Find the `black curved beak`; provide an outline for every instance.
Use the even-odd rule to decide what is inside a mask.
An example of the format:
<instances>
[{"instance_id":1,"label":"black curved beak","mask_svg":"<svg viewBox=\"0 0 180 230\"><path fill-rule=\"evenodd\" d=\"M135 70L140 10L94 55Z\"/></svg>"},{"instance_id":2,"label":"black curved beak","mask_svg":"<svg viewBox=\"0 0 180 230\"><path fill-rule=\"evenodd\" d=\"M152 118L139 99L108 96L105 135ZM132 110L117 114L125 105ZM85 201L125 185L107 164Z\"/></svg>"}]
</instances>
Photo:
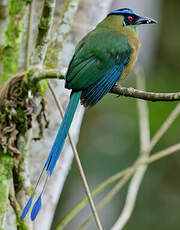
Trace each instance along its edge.
<instances>
[{"instance_id":1,"label":"black curved beak","mask_svg":"<svg viewBox=\"0 0 180 230\"><path fill-rule=\"evenodd\" d=\"M139 17L136 21L135 25L136 23L136 25L145 24L153 24L157 23L157 21L151 18L145 17Z\"/></svg>"}]
</instances>

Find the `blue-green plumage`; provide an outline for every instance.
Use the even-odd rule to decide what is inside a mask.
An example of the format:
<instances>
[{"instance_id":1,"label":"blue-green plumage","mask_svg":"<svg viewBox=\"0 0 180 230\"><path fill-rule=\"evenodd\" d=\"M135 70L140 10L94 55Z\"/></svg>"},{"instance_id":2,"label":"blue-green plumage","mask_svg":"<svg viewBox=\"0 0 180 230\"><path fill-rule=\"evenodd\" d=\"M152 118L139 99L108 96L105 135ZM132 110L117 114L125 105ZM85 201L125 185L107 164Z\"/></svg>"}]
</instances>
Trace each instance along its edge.
<instances>
[{"instance_id":1,"label":"blue-green plumage","mask_svg":"<svg viewBox=\"0 0 180 230\"><path fill-rule=\"evenodd\" d=\"M121 65L127 57L130 57L131 53L131 49L128 42L128 37L124 35L118 31L112 28L110 29L105 27L103 23L102 23L94 30L87 35L80 43L75 52L75 54L70 64L66 77L66 87L70 89L77 90L85 89L105 75L112 68L116 65Z\"/></svg>"},{"instance_id":2,"label":"blue-green plumage","mask_svg":"<svg viewBox=\"0 0 180 230\"><path fill-rule=\"evenodd\" d=\"M33 206L31 214L31 220L35 219L41 207L43 193L45 189L48 179L52 174L63 147L65 140L76 110L79 100L86 108L95 105L103 96L107 94L119 79L124 79L131 71L136 61L140 45L137 29L137 25L141 24L156 23L153 19L139 16L129 9L126 8L122 9L111 11L102 22L98 24L96 28L85 36L79 43L76 48L75 53L70 63L66 76L66 82L65 87L72 90L71 97L62 122L54 143L50 153L39 178L32 195L26 205L21 216L21 220L24 219L31 206L35 193L37 187L44 172L47 174L43 189Z\"/></svg>"},{"instance_id":3,"label":"blue-green plumage","mask_svg":"<svg viewBox=\"0 0 180 230\"><path fill-rule=\"evenodd\" d=\"M69 129L77 107L79 101L82 93L83 92L79 91L77 92L73 92L71 95L70 99L64 118L62 122L59 130L52 148L48 158L45 164L46 170L50 175L51 176L58 158L60 154Z\"/></svg>"}]
</instances>

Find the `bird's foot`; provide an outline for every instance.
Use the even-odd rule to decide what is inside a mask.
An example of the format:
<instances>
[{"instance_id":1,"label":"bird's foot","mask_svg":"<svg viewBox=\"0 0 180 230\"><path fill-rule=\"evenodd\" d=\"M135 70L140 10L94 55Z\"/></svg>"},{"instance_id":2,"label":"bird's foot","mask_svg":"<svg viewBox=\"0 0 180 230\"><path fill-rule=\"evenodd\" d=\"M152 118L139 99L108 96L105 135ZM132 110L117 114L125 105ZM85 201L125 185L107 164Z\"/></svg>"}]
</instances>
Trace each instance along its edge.
<instances>
[{"instance_id":1,"label":"bird's foot","mask_svg":"<svg viewBox=\"0 0 180 230\"><path fill-rule=\"evenodd\" d=\"M121 87L121 85L119 83L115 83L114 87Z\"/></svg>"},{"instance_id":2,"label":"bird's foot","mask_svg":"<svg viewBox=\"0 0 180 230\"><path fill-rule=\"evenodd\" d=\"M118 88L122 86L118 83L115 83L114 87L118 87ZM122 95L116 95L116 98L118 98Z\"/></svg>"}]
</instances>

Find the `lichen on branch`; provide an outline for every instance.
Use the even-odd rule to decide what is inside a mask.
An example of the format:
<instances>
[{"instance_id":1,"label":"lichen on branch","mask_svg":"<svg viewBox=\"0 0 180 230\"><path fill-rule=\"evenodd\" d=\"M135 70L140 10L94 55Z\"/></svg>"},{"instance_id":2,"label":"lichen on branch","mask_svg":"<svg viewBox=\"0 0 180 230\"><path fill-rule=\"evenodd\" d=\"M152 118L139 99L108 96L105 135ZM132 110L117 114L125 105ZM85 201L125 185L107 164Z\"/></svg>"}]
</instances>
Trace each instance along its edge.
<instances>
[{"instance_id":1,"label":"lichen on branch","mask_svg":"<svg viewBox=\"0 0 180 230\"><path fill-rule=\"evenodd\" d=\"M19 150L16 147L16 139L19 134L24 135L31 126L32 118L31 119L32 114L36 112L35 105L33 101L33 96L41 96L45 93L46 89L44 89L44 84L39 82L35 82L31 79L34 75L34 71L30 70L27 74L21 73L14 76L6 82L0 90L0 118L1 116L0 125L0 146L4 153L11 151L18 158L20 154Z\"/></svg>"},{"instance_id":2,"label":"lichen on branch","mask_svg":"<svg viewBox=\"0 0 180 230\"><path fill-rule=\"evenodd\" d=\"M9 190L9 182L12 176L13 160L12 156L8 155L5 155L1 149L0 154L0 190L0 229L3 225L5 216L7 209L8 202Z\"/></svg>"},{"instance_id":3,"label":"lichen on branch","mask_svg":"<svg viewBox=\"0 0 180 230\"><path fill-rule=\"evenodd\" d=\"M63 50L64 43L68 36L72 26L74 19L76 13L78 8L79 2L81 0L66 0L59 20L57 26L55 34L54 34L48 49L45 61L45 65L50 68L56 68L57 66L58 61L58 57L61 57L62 53L62 48Z\"/></svg>"},{"instance_id":4,"label":"lichen on branch","mask_svg":"<svg viewBox=\"0 0 180 230\"><path fill-rule=\"evenodd\" d=\"M0 85L1 86L8 80L10 76L16 73L18 69L18 60L21 42L22 40L23 31L24 27L24 20L25 10L26 4L30 2L30 0L11 0L9 6L9 23L7 28L5 32L5 43L3 47L1 48L0 57L2 60L2 74L1 78Z\"/></svg>"},{"instance_id":5,"label":"lichen on branch","mask_svg":"<svg viewBox=\"0 0 180 230\"><path fill-rule=\"evenodd\" d=\"M44 3L42 13L38 27L38 34L37 36L35 49L33 52L30 65L41 65L43 64L46 53L48 47L50 35L51 30L53 21L54 13L55 6L56 2L55 0L44 0Z\"/></svg>"},{"instance_id":6,"label":"lichen on branch","mask_svg":"<svg viewBox=\"0 0 180 230\"><path fill-rule=\"evenodd\" d=\"M44 115L44 109L38 110L35 103L33 99L39 97L43 96L43 92L45 92L44 85L40 83L35 82L30 79L34 75L34 71L29 71L27 75L23 73L18 74L9 79L0 89L0 155L0 189L1 187L0 196L0 229L2 226L2 222L5 217L8 202L9 190L9 182L13 177L14 185L14 189L16 194L23 189L23 183L24 178L20 174L21 169L21 165L24 161L24 157L19 149L18 145L18 141L19 137L25 135L32 126L32 118Z\"/></svg>"}]
</instances>

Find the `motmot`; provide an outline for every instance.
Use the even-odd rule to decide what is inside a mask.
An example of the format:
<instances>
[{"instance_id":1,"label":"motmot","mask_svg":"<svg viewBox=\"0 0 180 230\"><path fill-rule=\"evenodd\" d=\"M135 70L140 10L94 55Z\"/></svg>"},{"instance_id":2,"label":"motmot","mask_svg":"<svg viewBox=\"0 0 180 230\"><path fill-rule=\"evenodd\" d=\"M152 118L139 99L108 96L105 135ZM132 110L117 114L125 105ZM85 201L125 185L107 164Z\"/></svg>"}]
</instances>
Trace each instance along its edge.
<instances>
[{"instance_id":1,"label":"motmot","mask_svg":"<svg viewBox=\"0 0 180 230\"><path fill-rule=\"evenodd\" d=\"M63 147L69 129L79 102L86 108L93 106L109 92L118 80L122 80L128 76L132 70L137 60L140 47L140 41L138 33L138 25L156 23L156 20L146 17L142 17L138 15L132 10L127 8L114 10L109 13L106 18L97 25L95 29L90 32L80 41L76 47L75 52L69 65L65 78L65 88L70 89L71 91L70 99L63 119L58 132L54 143L40 175L34 190L23 211L20 219L23 220L30 208L38 186L43 174L46 173L46 177L43 188L38 198L34 204L31 213L31 220L35 219L41 207L42 198L48 179L52 174Z\"/></svg>"}]
</instances>

